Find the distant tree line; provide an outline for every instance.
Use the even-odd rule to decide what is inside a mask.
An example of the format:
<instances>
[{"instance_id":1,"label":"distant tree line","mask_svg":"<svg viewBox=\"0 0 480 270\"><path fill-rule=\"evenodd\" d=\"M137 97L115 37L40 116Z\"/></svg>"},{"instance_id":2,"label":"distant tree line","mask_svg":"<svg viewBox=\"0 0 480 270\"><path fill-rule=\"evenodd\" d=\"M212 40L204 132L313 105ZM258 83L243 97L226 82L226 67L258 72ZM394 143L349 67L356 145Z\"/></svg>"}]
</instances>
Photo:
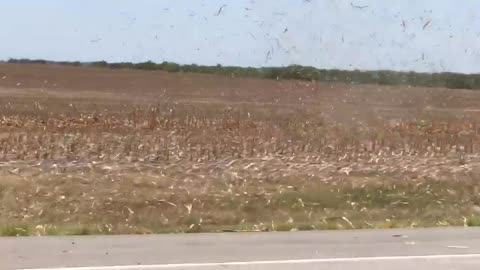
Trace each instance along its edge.
<instances>
[{"instance_id":1,"label":"distant tree line","mask_svg":"<svg viewBox=\"0 0 480 270\"><path fill-rule=\"evenodd\" d=\"M264 67L260 68L246 67L224 66L219 65L213 66L206 66L193 64L189 65L182 65L170 62L156 63L150 61L141 63L119 62L121 63L109 63L104 61L92 62L69 62L63 61L59 62L43 60L17 59L9 59L7 63L48 64L56 64L74 66L89 66L118 69L160 70L170 72L184 72L214 74L242 77L270 79L285 79L314 80L330 82L342 82L356 84L402 85L429 87L443 87L455 89L480 89L480 74L466 74L446 72L438 73L401 72L384 70L376 71L362 71L356 70L352 71L333 69L319 69L307 66L293 65L285 67Z\"/></svg>"}]
</instances>

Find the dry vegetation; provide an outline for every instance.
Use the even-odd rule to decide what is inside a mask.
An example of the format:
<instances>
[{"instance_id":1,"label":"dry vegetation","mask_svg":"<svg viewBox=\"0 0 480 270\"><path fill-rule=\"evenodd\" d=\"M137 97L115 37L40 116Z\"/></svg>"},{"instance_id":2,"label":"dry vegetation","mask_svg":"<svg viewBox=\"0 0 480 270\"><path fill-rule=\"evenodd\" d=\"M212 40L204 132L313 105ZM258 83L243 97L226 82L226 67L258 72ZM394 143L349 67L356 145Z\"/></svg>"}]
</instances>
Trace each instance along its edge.
<instances>
[{"instance_id":1,"label":"dry vegetation","mask_svg":"<svg viewBox=\"0 0 480 270\"><path fill-rule=\"evenodd\" d=\"M270 106L251 103L235 103L183 102L167 97L155 102L108 102L100 99L90 103L80 99L47 99L27 95L21 99L10 92L0 103L0 225L2 235L191 232L216 231L341 229L422 226L479 225L480 204L480 145L476 123L470 118L423 115L423 119L376 119L367 123L361 119L353 122L336 121L315 106L307 106L301 102Z\"/></svg>"}]
</instances>

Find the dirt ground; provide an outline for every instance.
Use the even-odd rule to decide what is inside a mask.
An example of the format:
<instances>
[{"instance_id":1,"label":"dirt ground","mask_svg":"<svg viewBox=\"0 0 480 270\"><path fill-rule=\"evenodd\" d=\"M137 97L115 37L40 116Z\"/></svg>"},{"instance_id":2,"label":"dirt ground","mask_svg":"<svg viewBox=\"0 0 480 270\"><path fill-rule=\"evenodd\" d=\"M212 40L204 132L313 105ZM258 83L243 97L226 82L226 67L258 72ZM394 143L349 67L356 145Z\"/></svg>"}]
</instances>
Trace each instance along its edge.
<instances>
[{"instance_id":1,"label":"dirt ground","mask_svg":"<svg viewBox=\"0 0 480 270\"><path fill-rule=\"evenodd\" d=\"M129 104L150 104L167 100L184 103L220 104L230 106L248 104L271 107L306 108L335 121L376 121L380 118L387 119L410 119L434 117L442 119L457 118L478 119L480 111L480 91L396 86L356 85L341 83L307 82L303 81L282 81L236 78L215 75L170 73L159 71L113 70L99 68L17 64L0 64L0 95L2 103L17 102L28 104L33 100L50 103L59 102L72 102L85 106L96 104L108 105Z\"/></svg>"},{"instance_id":2,"label":"dirt ground","mask_svg":"<svg viewBox=\"0 0 480 270\"><path fill-rule=\"evenodd\" d=\"M46 65L0 64L0 219L1 235L184 232L231 230L284 230L469 225L478 225L480 159L477 123L480 118L480 91L297 81L247 79L203 74L190 74Z\"/></svg>"}]
</instances>

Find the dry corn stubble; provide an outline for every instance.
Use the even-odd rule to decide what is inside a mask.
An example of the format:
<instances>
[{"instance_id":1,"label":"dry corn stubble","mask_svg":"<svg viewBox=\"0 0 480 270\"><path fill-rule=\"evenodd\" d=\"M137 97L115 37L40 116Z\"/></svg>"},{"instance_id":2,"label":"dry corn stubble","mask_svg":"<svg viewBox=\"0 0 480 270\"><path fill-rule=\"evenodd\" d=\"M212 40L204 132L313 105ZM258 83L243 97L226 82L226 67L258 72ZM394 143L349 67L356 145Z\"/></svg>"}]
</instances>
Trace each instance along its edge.
<instances>
[{"instance_id":1,"label":"dry corn stubble","mask_svg":"<svg viewBox=\"0 0 480 270\"><path fill-rule=\"evenodd\" d=\"M401 121L367 125L362 123L347 126L329 121L308 109L261 108L255 105L217 106L168 102L155 105L111 106L90 111L74 105L57 103L55 108L36 101L30 111L10 103L0 119L0 219L3 235L121 233L192 232L224 230L290 230L459 225L475 225L477 219L472 207L479 202L477 181L480 164L476 123L465 121Z\"/></svg>"}]
</instances>

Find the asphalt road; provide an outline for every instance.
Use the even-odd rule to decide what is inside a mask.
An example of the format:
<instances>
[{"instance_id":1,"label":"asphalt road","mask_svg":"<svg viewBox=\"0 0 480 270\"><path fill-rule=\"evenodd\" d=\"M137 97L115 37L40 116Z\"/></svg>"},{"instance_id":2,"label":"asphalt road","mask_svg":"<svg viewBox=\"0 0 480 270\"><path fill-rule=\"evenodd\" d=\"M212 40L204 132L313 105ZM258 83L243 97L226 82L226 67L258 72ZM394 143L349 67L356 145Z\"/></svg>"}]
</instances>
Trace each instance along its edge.
<instances>
[{"instance_id":1,"label":"asphalt road","mask_svg":"<svg viewBox=\"0 0 480 270\"><path fill-rule=\"evenodd\" d=\"M199 269L203 270L230 269L244 270L249 269L344 269L366 270L379 269L429 269L433 270L454 269L480 269L480 229L469 228L441 229L371 230L276 233L186 234L182 235L116 236L46 237L0 238L0 269L66 269L72 267L85 267L81 269L112 270L175 269Z\"/></svg>"}]
</instances>

